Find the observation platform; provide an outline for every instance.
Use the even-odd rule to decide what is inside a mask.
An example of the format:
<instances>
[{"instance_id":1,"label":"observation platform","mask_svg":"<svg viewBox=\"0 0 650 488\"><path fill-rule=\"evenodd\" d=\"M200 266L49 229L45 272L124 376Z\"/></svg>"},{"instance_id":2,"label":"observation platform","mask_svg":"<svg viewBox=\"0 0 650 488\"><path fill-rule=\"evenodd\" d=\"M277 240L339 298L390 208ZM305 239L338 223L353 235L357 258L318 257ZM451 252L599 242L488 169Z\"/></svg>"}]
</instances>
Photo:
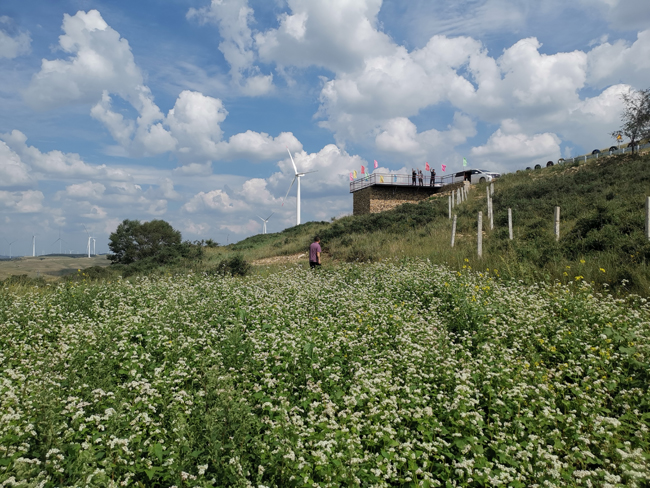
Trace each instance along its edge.
<instances>
[{"instance_id":1,"label":"observation platform","mask_svg":"<svg viewBox=\"0 0 650 488\"><path fill-rule=\"evenodd\" d=\"M422 187L417 179L414 186L411 174L383 174L373 173L350 182L350 191L353 195L353 215L359 215L386 211L406 203L415 203L428 198L437 193L453 190L463 185L463 178L454 175L436 176L432 185L430 176L424 176Z\"/></svg>"}]
</instances>

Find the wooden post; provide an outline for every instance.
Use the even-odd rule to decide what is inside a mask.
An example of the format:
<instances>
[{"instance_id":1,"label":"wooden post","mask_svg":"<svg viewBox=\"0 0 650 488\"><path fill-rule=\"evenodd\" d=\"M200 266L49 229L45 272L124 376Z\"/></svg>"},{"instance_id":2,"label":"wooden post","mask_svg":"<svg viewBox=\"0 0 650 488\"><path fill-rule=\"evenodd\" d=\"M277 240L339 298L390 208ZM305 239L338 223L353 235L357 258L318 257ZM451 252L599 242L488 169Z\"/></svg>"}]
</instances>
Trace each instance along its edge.
<instances>
[{"instance_id":1,"label":"wooden post","mask_svg":"<svg viewBox=\"0 0 650 488\"><path fill-rule=\"evenodd\" d=\"M491 182L490 185L490 196L493 196L494 192L494 182Z\"/></svg>"},{"instance_id":2,"label":"wooden post","mask_svg":"<svg viewBox=\"0 0 650 488\"><path fill-rule=\"evenodd\" d=\"M646 237L649 241L650 239L650 197L647 197L646 200Z\"/></svg>"},{"instance_id":3,"label":"wooden post","mask_svg":"<svg viewBox=\"0 0 650 488\"><path fill-rule=\"evenodd\" d=\"M454 213L452 226L451 243L451 247L453 248L455 243L455 239L457 220L457 215L455 214Z\"/></svg>"},{"instance_id":4,"label":"wooden post","mask_svg":"<svg viewBox=\"0 0 650 488\"><path fill-rule=\"evenodd\" d=\"M452 198L450 194L448 198L449 212L449 219L451 219L452 211Z\"/></svg>"},{"instance_id":5,"label":"wooden post","mask_svg":"<svg viewBox=\"0 0 650 488\"><path fill-rule=\"evenodd\" d=\"M478 258L482 257L482 213L480 210L478 213L478 236L477 240L478 254Z\"/></svg>"},{"instance_id":6,"label":"wooden post","mask_svg":"<svg viewBox=\"0 0 650 488\"><path fill-rule=\"evenodd\" d=\"M554 224L556 241L559 241L560 237L560 207L556 205L555 209Z\"/></svg>"},{"instance_id":7,"label":"wooden post","mask_svg":"<svg viewBox=\"0 0 650 488\"><path fill-rule=\"evenodd\" d=\"M454 193L456 192L452 191L451 194L451 204L453 209L455 206L454 195L455 197Z\"/></svg>"},{"instance_id":8,"label":"wooden post","mask_svg":"<svg viewBox=\"0 0 650 488\"><path fill-rule=\"evenodd\" d=\"M509 239L512 240L513 240L513 236L512 217L512 212L511 208L508 208L508 219L509 235Z\"/></svg>"}]
</instances>

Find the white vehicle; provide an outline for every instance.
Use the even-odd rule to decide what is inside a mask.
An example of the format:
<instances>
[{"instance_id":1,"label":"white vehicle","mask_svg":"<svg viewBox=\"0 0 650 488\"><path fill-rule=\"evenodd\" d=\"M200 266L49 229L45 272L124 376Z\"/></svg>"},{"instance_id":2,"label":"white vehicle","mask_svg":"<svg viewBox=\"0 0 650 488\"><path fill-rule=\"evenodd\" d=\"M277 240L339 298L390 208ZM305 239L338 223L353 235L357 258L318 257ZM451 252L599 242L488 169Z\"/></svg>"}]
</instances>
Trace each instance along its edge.
<instances>
[{"instance_id":1,"label":"white vehicle","mask_svg":"<svg viewBox=\"0 0 650 488\"><path fill-rule=\"evenodd\" d=\"M471 169L469 170L462 171L453 175L452 183L456 183L462 181L468 181L472 184L474 184L486 182L490 182L500 177L500 173L498 173L482 169Z\"/></svg>"}]
</instances>

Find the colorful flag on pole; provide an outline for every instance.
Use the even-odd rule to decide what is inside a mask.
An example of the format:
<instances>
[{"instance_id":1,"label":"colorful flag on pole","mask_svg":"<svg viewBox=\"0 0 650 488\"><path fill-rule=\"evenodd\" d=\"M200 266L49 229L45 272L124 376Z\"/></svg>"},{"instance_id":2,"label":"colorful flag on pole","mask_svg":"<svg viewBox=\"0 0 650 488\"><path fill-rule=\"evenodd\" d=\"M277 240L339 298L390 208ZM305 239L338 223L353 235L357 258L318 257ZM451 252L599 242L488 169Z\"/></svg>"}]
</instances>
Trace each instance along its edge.
<instances>
[{"instance_id":1,"label":"colorful flag on pole","mask_svg":"<svg viewBox=\"0 0 650 488\"><path fill-rule=\"evenodd\" d=\"M350 181L353 181L354 177L353 179L353 173L350 173L349 178L350 176Z\"/></svg>"},{"instance_id":2,"label":"colorful flag on pole","mask_svg":"<svg viewBox=\"0 0 650 488\"><path fill-rule=\"evenodd\" d=\"M361 174L365 174L365 167L363 166L361 166Z\"/></svg>"},{"instance_id":3,"label":"colorful flag on pole","mask_svg":"<svg viewBox=\"0 0 650 488\"><path fill-rule=\"evenodd\" d=\"M384 179L383 175L380 175L380 183L384 183Z\"/></svg>"},{"instance_id":4,"label":"colorful flag on pole","mask_svg":"<svg viewBox=\"0 0 650 488\"><path fill-rule=\"evenodd\" d=\"M467 162L466 158L463 158L463 166L465 167L467 166Z\"/></svg>"},{"instance_id":5,"label":"colorful flag on pole","mask_svg":"<svg viewBox=\"0 0 650 488\"><path fill-rule=\"evenodd\" d=\"M430 171L430 166L428 162L426 162L425 165L425 171Z\"/></svg>"},{"instance_id":6,"label":"colorful flag on pole","mask_svg":"<svg viewBox=\"0 0 650 488\"><path fill-rule=\"evenodd\" d=\"M378 164L377 160L374 160L374 167L375 169L378 168Z\"/></svg>"},{"instance_id":7,"label":"colorful flag on pole","mask_svg":"<svg viewBox=\"0 0 650 488\"><path fill-rule=\"evenodd\" d=\"M355 180L357 177L357 171L355 170L354 169L353 173Z\"/></svg>"},{"instance_id":8,"label":"colorful flag on pole","mask_svg":"<svg viewBox=\"0 0 650 488\"><path fill-rule=\"evenodd\" d=\"M444 164L441 165L442 171L443 172L447 171L446 170L446 165Z\"/></svg>"}]
</instances>

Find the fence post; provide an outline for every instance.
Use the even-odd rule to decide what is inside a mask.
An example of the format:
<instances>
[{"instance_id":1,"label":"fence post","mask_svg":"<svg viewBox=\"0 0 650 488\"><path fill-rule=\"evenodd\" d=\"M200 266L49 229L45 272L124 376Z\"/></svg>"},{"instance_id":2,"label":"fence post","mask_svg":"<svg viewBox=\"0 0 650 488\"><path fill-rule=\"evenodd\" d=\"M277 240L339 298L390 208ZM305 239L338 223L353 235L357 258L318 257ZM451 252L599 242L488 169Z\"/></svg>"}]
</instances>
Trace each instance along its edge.
<instances>
[{"instance_id":1,"label":"fence post","mask_svg":"<svg viewBox=\"0 0 650 488\"><path fill-rule=\"evenodd\" d=\"M455 214L454 213L452 226L451 243L451 247L453 248L455 243L455 239L457 220L457 215Z\"/></svg>"},{"instance_id":2,"label":"fence post","mask_svg":"<svg viewBox=\"0 0 650 488\"><path fill-rule=\"evenodd\" d=\"M491 197L490 198L488 204L488 211L489 215L488 216L489 220L490 230L493 230L493 201Z\"/></svg>"},{"instance_id":3,"label":"fence post","mask_svg":"<svg viewBox=\"0 0 650 488\"><path fill-rule=\"evenodd\" d=\"M478 235L477 242L478 258L482 257L482 213L480 210L478 213Z\"/></svg>"},{"instance_id":4,"label":"fence post","mask_svg":"<svg viewBox=\"0 0 650 488\"><path fill-rule=\"evenodd\" d=\"M490 185L490 195L491 197L494 193L494 182L491 182Z\"/></svg>"},{"instance_id":5,"label":"fence post","mask_svg":"<svg viewBox=\"0 0 650 488\"><path fill-rule=\"evenodd\" d=\"M512 217L512 212L511 208L508 208L508 219L509 235L509 239L512 240L513 240L513 236Z\"/></svg>"},{"instance_id":6,"label":"fence post","mask_svg":"<svg viewBox=\"0 0 650 488\"><path fill-rule=\"evenodd\" d=\"M452 211L452 203L451 196L450 194L448 198L449 214L449 219L451 219Z\"/></svg>"},{"instance_id":7,"label":"fence post","mask_svg":"<svg viewBox=\"0 0 650 488\"><path fill-rule=\"evenodd\" d=\"M647 197L646 200L646 237L649 241L650 239L650 197Z\"/></svg>"},{"instance_id":8,"label":"fence post","mask_svg":"<svg viewBox=\"0 0 650 488\"><path fill-rule=\"evenodd\" d=\"M560 208L561 207L557 206L555 207L554 224L556 241L559 241L560 237Z\"/></svg>"},{"instance_id":9,"label":"fence post","mask_svg":"<svg viewBox=\"0 0 650 488\"><path fill-rule=\"evenodd\" d=\"M453 209L455 206L455 202L454 197L455 192L453 191L451 191L451 204Z\"/></svg>"}]
</instances>

